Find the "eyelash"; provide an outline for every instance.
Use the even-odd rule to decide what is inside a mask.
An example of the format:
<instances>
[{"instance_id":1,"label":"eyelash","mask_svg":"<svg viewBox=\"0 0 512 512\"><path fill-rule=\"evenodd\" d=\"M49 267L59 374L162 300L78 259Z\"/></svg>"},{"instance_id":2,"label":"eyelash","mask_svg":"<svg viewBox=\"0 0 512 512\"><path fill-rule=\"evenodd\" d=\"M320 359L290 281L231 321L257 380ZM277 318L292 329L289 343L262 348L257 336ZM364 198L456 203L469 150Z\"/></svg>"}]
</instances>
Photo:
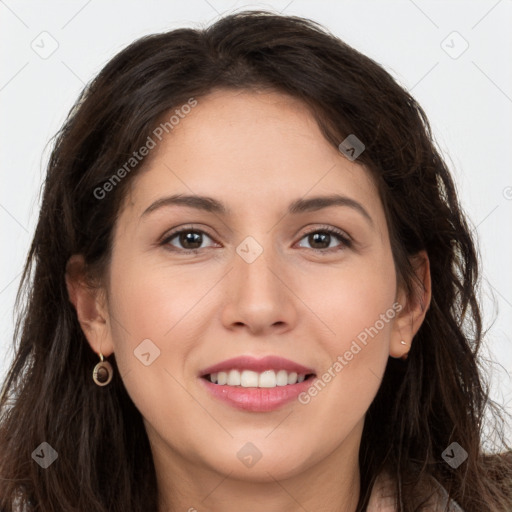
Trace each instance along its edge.
<instances>
[{"instance_id":1,"label":"eyelash","mask_svg":"<svg viewBox=\"0 0 512 512\"><path fill-rule=\"evenodd\" d=\"M316 228L304 233L300 240L312 234L319 233L326 233L330 235L334 235L341 242L341 246L324 249L318 249L312 248L311 250L319 254L331 253L343 250L352 247L352 240L343 232L335 228L324 226L326 227ZM181 249L170 246L169 242L182 233L194 233L203 234L209 237L214 242L214 238L205 231L188 227L170 233L162 240L161 245L172 247L169 250L186 254L198 254L202 249Z\"/></svg>"}]
</instances>

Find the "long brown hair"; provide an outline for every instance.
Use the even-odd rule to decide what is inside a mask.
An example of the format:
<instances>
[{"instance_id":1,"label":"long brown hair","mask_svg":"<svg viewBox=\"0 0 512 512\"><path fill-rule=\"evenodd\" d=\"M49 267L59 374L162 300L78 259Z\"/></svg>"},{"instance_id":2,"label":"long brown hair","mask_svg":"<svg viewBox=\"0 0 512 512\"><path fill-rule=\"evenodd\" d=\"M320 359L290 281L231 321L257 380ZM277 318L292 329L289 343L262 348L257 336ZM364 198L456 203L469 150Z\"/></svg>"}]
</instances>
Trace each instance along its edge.
<instances>
[{"instance_id":1,"label":"long brown hair","mask_svg":"<svg viewBox=\"0 0 512 512\"><path fill-rule=\"evenodd\" d=\"M4 384L0 405L0 507L7 512L16 511L15 504L26 504L28 511L104 512L157 511L156 476L142 419L118 376L106 389L94 385L90 373L98 359L83 335L65 285L66 263L72 254L83 254L91 276L102 276L109 264L113 227L128 184L144 163L125 175L104 198L95 194L146 140L163 114L219 88L278 90L300 99L310 106L326 139L336 147L350 134L355 134L366 146L358 161L372 172L385 209L399 281L410 294L414 291L411 257L424 248L429 256L432 280L432 300L424 322L415 338L407 361L390 358L379 390L367 413L360 448L361 492L357 511L364 511L377 473L387 469L395 479L400 512L419 510L426 497L423 485L432 475L467 512L506 512L512 510L512 463L502 429L496 428L503 454L485 454L481 443L485 410L490 407L496 420L502 418L499 407L490 400L478 351L484 334L477 296L479 277L477 253L449 171L435 145L425 113L410 94L381 67L309 19L252 11L228 15L206 29L181 29L142 37L115 56L83 91L56 137L47 172L39 218L17 297L19 313L15 331L16 354ZM45 470L33 461L32 453L45 441L58 452L58 460ZM454 470L441 455L455 441L467 452L467 460ZM114 354L109 359L117 371Z\"/></svg>"}]
</instances>

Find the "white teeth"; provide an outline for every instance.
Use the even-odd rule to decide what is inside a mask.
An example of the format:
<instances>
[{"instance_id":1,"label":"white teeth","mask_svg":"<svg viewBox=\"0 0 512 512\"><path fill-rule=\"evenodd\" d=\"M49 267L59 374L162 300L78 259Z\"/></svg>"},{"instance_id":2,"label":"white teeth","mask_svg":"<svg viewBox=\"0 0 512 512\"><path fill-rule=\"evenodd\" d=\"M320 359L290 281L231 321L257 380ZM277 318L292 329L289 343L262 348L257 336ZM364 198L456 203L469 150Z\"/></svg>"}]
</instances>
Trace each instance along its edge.
<instances>
[{"instance_id":1,"label":"white teeth","mask_svg":"<svg viewBox=\"0 0 512 512\"><path fill-rule=\"evenodd\" d=\"M293 384L297 382L297 378L298 374L296 372L292 372L288 374L288 384Z\"/></svg>"},{"instance_id":2,"label":"white teeth","mask_svg":"<svg viewBox=\"0 0 512 512\"><path fill-rule=\"evenodd\" d=\"M276 375L274 371L272 370L268 370L263 372L259 375L259 387L270 388L276 387Z\"/></svg>"},{"instance_id":3,"label":"white teeth","mask_svg":"<svg viewBox=\"0 0 512 512\"><path fill-rule=\"evenodd\" d=\"M284 386L288 384L288 375L286 371L287 370L279 370L276 375L276 385L279 386Z\"/></svg>"},{"instance_id":4,"label":"white teeth","mask_svg":"<svg viewBox=\"0 0 512 512\"><path fill-rule=\"evenodd\" d=\"M294 372L289 373L285 370L280 370L276 372L273 370L267 370L260 373L249 370L245 370L241 371L234 369L227 372L222 371L217 373L210 374L209 379L211 382L221 385L238 386L252 388L258 387L263 388L273 388L277 386L282 386L291 385L305 381L305 374L298 374Z\"/></svg>"},{"instance_id":5,"label":"white teeth","mask_svg":"<svg viewBox=\"0 0 512 512\"><path fill-rule=\"evenodd\" d=\"M239 371L235 369L230 371L228 375L227 384L231 386L240 386L241 384L241 375Z\"/></svg>"},{"instance_id":6,"label":"white teeth","mask_svg":"<svg viewBox=\"0 0 512 512\"><path fill-rule=\"evenodd\" d=\"M246 370L244 370L241 374L241 386L244 387L258 387L259 377L257 372Z\"/></svg>"}]
</instances>

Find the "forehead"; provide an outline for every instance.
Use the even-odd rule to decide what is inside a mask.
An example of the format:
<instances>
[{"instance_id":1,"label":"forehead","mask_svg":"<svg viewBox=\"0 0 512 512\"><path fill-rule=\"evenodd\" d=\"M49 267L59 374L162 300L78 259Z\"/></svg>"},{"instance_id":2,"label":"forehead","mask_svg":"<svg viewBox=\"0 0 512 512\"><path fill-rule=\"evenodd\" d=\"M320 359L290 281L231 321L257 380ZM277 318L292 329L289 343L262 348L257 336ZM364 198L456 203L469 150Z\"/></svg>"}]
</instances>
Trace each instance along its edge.
<instances>
[{"instance_id":1,"label":"forehead","mask_svg":"<svg viewBox=\"0 0 512 512\"><path fill-rule=\"evenodd\" d=\"M200 194L216 197L235 209L244 210L251 206L267 210L274 201L289 202L300 197L338 192L366 203L376 216L382 213L377 190L370 174L365 167L347 159L325 139L313 115L306 104L297 99L278 92L265 92L218 90L204 97L197 98L197 105L175 125L170 133L165 133L152 152L143 171L133 178L128 201L140 214L143 208L166 193Z\"/></svg>"}]
</instances>

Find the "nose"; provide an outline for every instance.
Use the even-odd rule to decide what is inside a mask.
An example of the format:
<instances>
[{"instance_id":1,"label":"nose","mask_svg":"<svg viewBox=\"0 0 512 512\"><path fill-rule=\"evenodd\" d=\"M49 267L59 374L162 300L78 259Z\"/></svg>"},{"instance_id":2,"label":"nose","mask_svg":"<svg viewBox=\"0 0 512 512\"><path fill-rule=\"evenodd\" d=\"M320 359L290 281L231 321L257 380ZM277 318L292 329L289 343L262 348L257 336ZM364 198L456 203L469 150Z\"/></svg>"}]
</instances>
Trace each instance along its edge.
<instances>
[{"instance_id":1,"label":"nose","mask_svg":"<svg viewBox=\"0 0 512 512\"><path fill-rule=\"evenodd\" d=\"M276 257L270 255L271 250L266 248L254 261L246 260L237 253L234 254L232 271L226 276L226 300L222 314L222 321L226 328L230 329L247 330L252 334L262 336L286 332L294 327L298 317L297 312L297 299L293 293L293 281L290 268L286 271Z\"/></svg>"}]
</instances>

